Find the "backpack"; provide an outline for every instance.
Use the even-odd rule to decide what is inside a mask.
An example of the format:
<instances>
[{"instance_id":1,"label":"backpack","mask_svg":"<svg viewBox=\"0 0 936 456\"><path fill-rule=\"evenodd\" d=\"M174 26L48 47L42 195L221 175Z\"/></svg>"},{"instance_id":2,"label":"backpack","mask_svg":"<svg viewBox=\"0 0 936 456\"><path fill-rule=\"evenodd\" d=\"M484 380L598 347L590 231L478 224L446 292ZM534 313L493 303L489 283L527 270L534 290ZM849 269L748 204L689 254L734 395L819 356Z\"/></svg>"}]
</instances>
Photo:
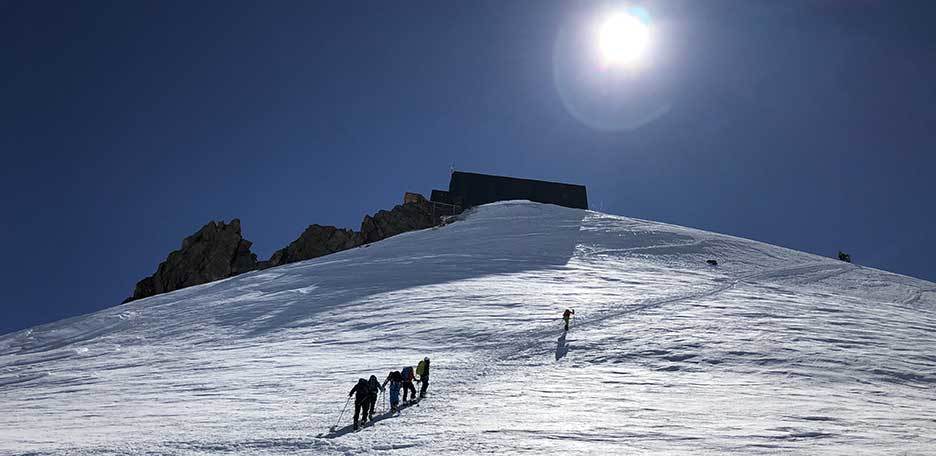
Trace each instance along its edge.
<instances>
[{"instance_id":1,"label":"backpack","mask_svg":"<svg viewBox=\"0 0 936 456\"><path fill-rule=\"evenodd\" d=\"M381 389L381 386L378 380L372 376L372 377L368 382L368 392L373 395L379 394Z\"/></svg>"},{"instance_id":2,"label":"backpack","mask_svg":"<svg viewBox=\"0 0 936 456\"><path fill-rule=\"evenodd\" d=\"M357 383L355 391L356 393L356 397L362 397L366 396L369 392L369 388L368 381L362 378L360 378Z\"/></svg>"},{"instance_id":3,"label":"backpack","mask_svg":"<svg viewBox=\"0 0 936 456\"><path fill-rule=\"evenodd\" d=\"M427 374L428 368L428 362L424 360L420 361L417 367L416 372L421 378L425 376Z\"/></svg>"},{"instance_id":4,"label":"backpack","mask_svg":"<svg viewBox=\"0 0 936 456\"><path fill-rule=\"evenodd\" d=\"M414 375L412 366L406 366L402 371L402 377L403 381L410 381L414 379Z\"/></svg>"}]
</instances>

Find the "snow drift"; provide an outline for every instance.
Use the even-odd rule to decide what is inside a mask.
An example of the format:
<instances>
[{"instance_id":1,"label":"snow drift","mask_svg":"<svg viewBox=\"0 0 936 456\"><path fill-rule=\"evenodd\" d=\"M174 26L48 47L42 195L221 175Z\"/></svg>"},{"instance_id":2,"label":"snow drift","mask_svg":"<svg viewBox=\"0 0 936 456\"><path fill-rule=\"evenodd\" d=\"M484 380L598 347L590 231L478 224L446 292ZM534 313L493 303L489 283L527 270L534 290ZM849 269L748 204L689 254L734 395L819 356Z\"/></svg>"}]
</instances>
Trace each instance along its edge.
<instances>
[{"instance_id":1,"label":"snow drift","mask_svg":"<svg viewBox=\"0 0 936 456\"><path fill-rule=\"evenodd\" d=\"M936 441L936 284L747 240L669 225L529 202L507 202L478 207L460 221L444 227L403 234L365 247L189 288L0 337L0 454L350 454L378 452L403 454L704 454L739 453L858 454L933 454ZM425 355L432 356L433 376L428 399L355 434L322 436L335 421L356 379L416 364ZM577 310L570 332L564 336L559 317L566 306Z\"/></svg>"}]
</instances>

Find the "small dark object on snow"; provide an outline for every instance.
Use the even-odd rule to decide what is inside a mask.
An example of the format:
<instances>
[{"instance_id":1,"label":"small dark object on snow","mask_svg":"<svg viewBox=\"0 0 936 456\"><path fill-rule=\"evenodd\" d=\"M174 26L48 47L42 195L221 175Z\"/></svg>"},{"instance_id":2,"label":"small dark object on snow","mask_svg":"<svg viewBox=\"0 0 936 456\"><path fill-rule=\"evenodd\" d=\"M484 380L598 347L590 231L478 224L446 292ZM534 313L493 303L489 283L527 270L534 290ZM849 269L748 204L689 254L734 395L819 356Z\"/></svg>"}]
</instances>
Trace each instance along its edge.
<instances>
[{"instance_id":1,"label":"small dark object on snow","mask_svg":"<svg viewBox=\"0 0 936 456\"><path fill-rule=\"evenodd\" d=\"M706 263L712 266L717 266L718 264L717 260L711 259L707 260L706 259Z\"/></svg>"},{"instance_id":2,"label":"small dark object on snow","mask_svg":"<svg viewBox=\"0 0 936 456\"><path fill-rule=\"evenodd\" d=\"M838 253L838 259L845 262L851 263L852 261L850 254L840 251Z\"/></svg>"}]
</instances>

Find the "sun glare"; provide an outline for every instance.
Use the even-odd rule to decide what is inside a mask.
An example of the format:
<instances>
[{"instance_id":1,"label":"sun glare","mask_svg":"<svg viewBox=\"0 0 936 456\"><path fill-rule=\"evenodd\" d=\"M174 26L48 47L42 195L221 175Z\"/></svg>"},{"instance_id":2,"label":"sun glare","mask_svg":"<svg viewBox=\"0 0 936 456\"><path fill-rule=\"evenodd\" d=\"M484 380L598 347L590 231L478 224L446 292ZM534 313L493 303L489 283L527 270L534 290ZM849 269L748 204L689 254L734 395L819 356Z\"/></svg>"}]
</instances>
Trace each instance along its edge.
<instances>
[{"instance_id":1,"label":"sun glare","mask_svg":"<svg viewBox=\"0 0 936 456\"><path fill-rule=\"evenodd\" d=\"M644 56L650 40L650 31L648 26L638 17L627 12L618 12L606 17L600 24L597 33L598 45L602 61L606 66L633 65L640 62Z\"/></svg>"}]
</instances>

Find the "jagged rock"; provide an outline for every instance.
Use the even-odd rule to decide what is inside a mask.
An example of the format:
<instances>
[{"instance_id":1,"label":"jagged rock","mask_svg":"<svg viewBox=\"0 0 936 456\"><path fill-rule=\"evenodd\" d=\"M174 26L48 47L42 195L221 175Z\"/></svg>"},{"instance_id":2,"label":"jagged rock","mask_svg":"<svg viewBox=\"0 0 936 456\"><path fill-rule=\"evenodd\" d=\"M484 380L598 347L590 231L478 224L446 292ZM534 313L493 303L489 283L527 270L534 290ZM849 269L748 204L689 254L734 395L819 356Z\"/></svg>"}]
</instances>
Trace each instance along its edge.
<instances>
[{"instance_id":1,"label":"jagged rock","mask_svg":"<svg viewBox=\"0 0 936 456\"><path fill-rule=\"evenodd\" d=\"M341 229L331 226L323 226L313 223L299 237L285 248L275 252L269 260L262 262L261 267L266 268L315 258L355 247L362 244L361 234L349 229Z\"/></svg>"},{"instance_id":2,"label":"jagged rock","mask_svg":"<svg viewBox=\"0 0 936 456\"><path fill-rule=\"evenodd\" d=\"M373 216L365 216L361 226L361 235L365 244L378 241L404 232L428 228L436 225L428 203L409 202L402 205L397 205L390 211L381 210Z\"/></svg>"},{"instance_id":3,"label":"jagged rock","mask_svg":"<svg viewBox=\"0 0 936 456\"><path fill-rule=\"evenodd\" d=\"M240 221L235 219L228 224L212 221L191 236L184 239L181 249L172 252L151 277L145 278L137 283L132 297L128 298L125 302L229 277L257 268L257 256L249 251L252 243L242 237Z\"/></svg>"},{"instance_id":4,"label":"jagged rock","mask_svg":"<svg viewBox=\"0 0 936 456\"><path fill-rule=\"evenodd\" d=\"M329 226L311 225L294 241L286 247L275 252L269 260L258 262L256 255L250 252L251 243L241 236L240 220L234 219L229 225L222 222L211 222L196 233L183 241L181 249L171 253L152 276L144 278L137 283L133 295L125 302L229 277L255 269L263 269L315 258L381 240L404 232L432 227L438 223L439 216L433 212L431 203L419 194L406 194L404 205L399 205L388 211L382 210L372 216L365 216L361 226L361 232Z\"/></svg>"}]
</instances>

